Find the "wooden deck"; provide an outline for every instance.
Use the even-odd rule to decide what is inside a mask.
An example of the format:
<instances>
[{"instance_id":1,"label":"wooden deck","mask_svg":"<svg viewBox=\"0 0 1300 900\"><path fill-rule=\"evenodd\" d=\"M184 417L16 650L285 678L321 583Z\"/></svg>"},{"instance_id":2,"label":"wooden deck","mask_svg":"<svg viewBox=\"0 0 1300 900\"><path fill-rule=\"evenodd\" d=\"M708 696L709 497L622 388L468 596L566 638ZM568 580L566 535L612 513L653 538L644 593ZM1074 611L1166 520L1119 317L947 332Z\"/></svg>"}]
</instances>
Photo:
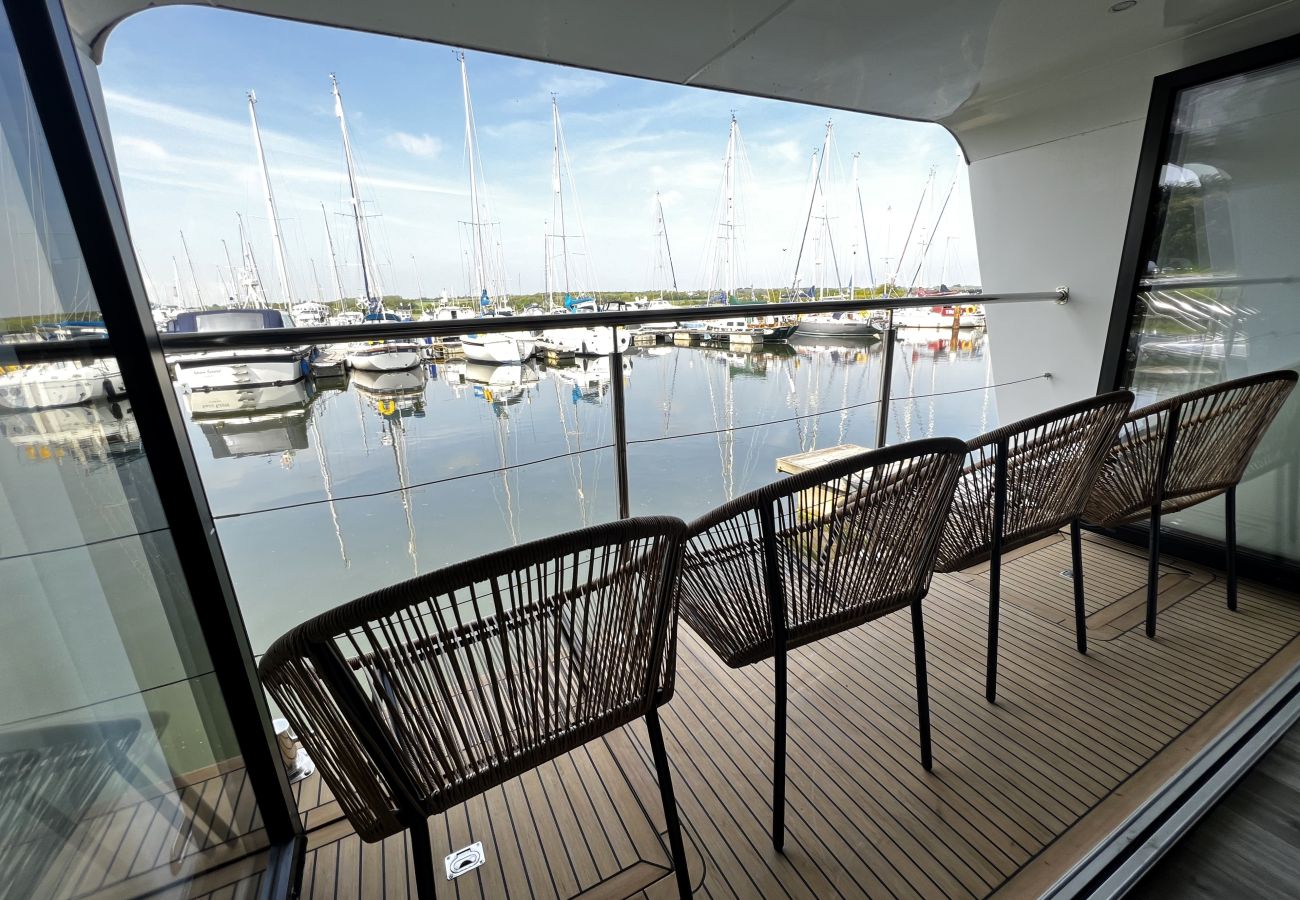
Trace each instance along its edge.
<instances>
[{"instance_id":1,"label":"wooden deck","mask_svg":"<svg viewBox=\"0 0 1300 900\"><path fill-rule=\"evenodd\" d=\"M1226 611L1221 577L1177 560L1162 568L1159 637L1148 641L1141 631L1145 561L1139 550L1089 535L1084 544L1091 652L1081 657L1074 647L1068 541L1061 535L1015 552L1006 566L998 704L982 699L987 576L978 570L937 578L925 606L935 764L930 774L917 763L910 620L899 614L791 653L787 853L775 855L770 844L772 672L770 664L726 670L688 628L681 630L677 694L662 714L697 894L710 897L1035 897L1248 704L1300 661L1300 598L1243 581L1238 614ZM485 795L432 822L435 858L478 840L486 847L486 865L442 886L445 897L670 897L674 892L645 728L638 723ZM409 848L401 836L373 846L359 841L315 778L300 787L310 831L303 897L407 897ZM258 881L256 856L210 873L192 886L226 899L253 894Z\"/></svg>"}]
</instances>

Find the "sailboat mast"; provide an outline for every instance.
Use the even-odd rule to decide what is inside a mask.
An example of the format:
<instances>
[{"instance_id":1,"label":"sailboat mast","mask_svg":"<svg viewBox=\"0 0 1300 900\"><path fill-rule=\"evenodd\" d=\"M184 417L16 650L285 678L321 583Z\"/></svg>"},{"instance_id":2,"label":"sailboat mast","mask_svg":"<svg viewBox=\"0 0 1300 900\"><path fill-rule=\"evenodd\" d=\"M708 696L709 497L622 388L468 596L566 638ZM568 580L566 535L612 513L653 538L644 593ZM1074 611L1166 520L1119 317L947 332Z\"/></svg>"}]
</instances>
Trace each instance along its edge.
<instances>
[{"instance_id":1,"label":"sailboat mast","mask_svg":"<svg viewBox=\"0 0 1300 900\"><path fill-rule=\"evenodd\" d=\"M183 307L188 306L183 293L181 283L178 264L175 256L173 254L172 258L173 268L174 284L173 289L175 294L177 307Z\"/></svg>"},{"instance_id":2,"label":"sailboat mast","mask_svg":"<svg viewBox=\"0 0 1300 900\"><path fill-rule=\"evenodd\" d=\"M311 271L315 297L319 300L324 300L324 295L319 280L314 258L309 258L309 263Z\"/></svg>"},{"instance_id":3,"label":"sailboat mast","mask_svg":"<svg viewBox=\"0 0 1300 900\"><path fill-rule=\"evenodd\" d=\"M336 77L331 73L330 77L335 105L335 114L339 121L341 132L360 258L364 297L370 314L382 313L382 296L379 292L378 280L371 268L373 254L369 252L367 228L359 190L352 147Z\"/></svg>"},{"instance_id":4,"label":"sailboat mast","mask_svg":"<svg viewBox=\"0 0 1300 900\"><path fill-rule=\"evenodd\" d=\"M179 234L194 290L197 306L200 309L204 307L204 303L192 260L182 230Z\"/></svg>"},{"instance_id":5,"label":"sailboat mast","mask_svg":"<svg viewBox=\"0 0 1300 900\"><path fill-rule=\"evenodd\" d=\"M915 213L908 230L906 238L900 251L896 266L891 279L891 283L896 286L897 282L912 236L917 221L924 204L925 199L931 188L937 167L931 166Z\"/></svg>"},{"instance_id":6,"label":"sailboat mast","mask_svg":"<svg viewBox=\"0 0 1300 900\"><path fill-rule=\"evenodd\" d=\"M553 307L554 303L552 275L551 237L549 223L544 220L543 227L544 269L544 291L548 307Z\"/></svg>"},{"instance_id":7,"label":"sailboat mast","mask_svg":"<svg viewBox=\"0 0 1300 900\"><path fill-rule=\"evenodd\" d=\"M735 183L736 156L739 128L736 115L732 112L726 158L724 166L724 227L726 231L726 261L724 287L724 303L730 303L735 290L736 268L735 246L736 242Z\"/></svg>"},{"instance_id":8,"label":"sailboat mast","mask_svg":"<svg viewBox=\"0 0 1300 900\"><path fill-rule=\"evenodd\" d=\"M663 250L665 254L671 281L672 292L677 293L677 285L674 266L671 254L671 248L660 194L657 191L655 196L659 231L663 241Z\"/></svg>"},{"instance_id":9,"label":"sailboat mast","mask_svg":"<svg viewBox=\"0 0 1300 900\"><path fill-rule=\"evenodd\" d=\"M853 160L853 171L852 175L857 200L862 231L864 254L867 261L869 281L869 287L873 290L875 285L874 272L869 246L869 241L865 219L864 206L859 178L859 163L860 153L854 153Z\"/></svg>"},{"instance_id":10,"label":"sailboat mast","mask_svg":"<svg viewBox=\"0 0 1300 900\"><path fill-rule=\"evenodd\" d=\"M792 277L792 286L797 287L802 258L813 217L819 190L821 171L824 160L824 154L820 154L814 149L812 162L811 189L808 210L796 257L796 261Z\"/></svg>"},{"instance_id":11,"label":"sailboat mast","mask_svg":"<svg viewBox=\"0 0 1300 900\"><path fill-rule=\"evenodd\" d=\"M275 201L264 151L255 107L257 102L255 91L250 90L247 94L252 131L261 173L268 218L272 229L273 249L282 298L287 308L292 305L292 296L287 268L286 254Z\"/></svg>"},{"instance_id":12,"label":"sailboat mast","mask_svg":"<svg viewBox=\"0 0 1300 900\"><path fill-rule=\"evenodd\" d=\"M329 225L329 219L323 202L321 206L328 249L330 254L330 269L337 298L342 303L344 296L337 259L332 239L332 235Z\"/></svg>"},{"instance_id":13,"label":"sailboat mast","mask_svg":"<svg viewBox=\"0 0 1300 900\"><path fill-rule=\"evenodd\" d=\"M556 95L552 94L553 154L552 178L553 196L553 220L557 225L563 269L563 285L566 298L571 290L567 248L567 233L565 222L562 184L561 129Z\"/></svg>"},{"instance_id":14,"label":"sailboat mast","mask_svg":"<svg viewBox=\"0 0 1300 900\"><path fill-rule=\"evenodd\" d=\"M238 277L230 255L228 245L224 237L221 241L229 275L231 284L229 290L228 299L233 303L237 302L238 288Z\"/></svg>"},{"instance_id":15,"label":"sailboat mast","mask_svg":"<svg viewBox=\"0 0 1300 900\"><path fill-rule=\"evenodd\" d=\"M478 193L478 174L477 170L478 152L470 94L465 54L460 52L459 59L463 92L467 149L469 163L471 216L470 221L476 292L481 299L488 291L485 265L486 255L482 231L481 212Z\"/></svg>"},{"instance_id":16,"label":"sailboat mast","mask_svg":"<svg viewBox=\"0 0 1300 900\"><path fill-rule=\"evenodd\" d=\"M243 258L243 267L244 277L242 281L246 296L240 300L246 300L250 306L265 306L267 303L253 249L244 226L242 215L237 213L239 232Z\"/></svg>"},{"instance_id":17,"label":"sailboat mast","mask_svg":"<svg viewBox=\"0 0 1300 900\"><path fill-rule=\"evenodd\" d=\"M419 274L419 268L418 263L414 254L410 257L412 262L414 271L418 298L422 302L424 298L424 294Z\"/></svg>"}]
</instances>

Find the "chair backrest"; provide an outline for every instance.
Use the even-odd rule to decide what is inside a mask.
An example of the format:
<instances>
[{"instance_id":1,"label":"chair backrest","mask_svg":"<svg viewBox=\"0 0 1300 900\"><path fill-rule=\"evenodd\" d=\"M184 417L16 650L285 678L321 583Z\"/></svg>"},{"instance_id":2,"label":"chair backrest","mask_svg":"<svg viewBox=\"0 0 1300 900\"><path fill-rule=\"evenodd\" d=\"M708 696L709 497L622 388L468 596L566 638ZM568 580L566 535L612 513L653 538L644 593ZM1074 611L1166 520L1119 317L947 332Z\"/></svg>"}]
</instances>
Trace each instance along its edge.
<instances>
[{"instance_id":1,"label":"chair backrest","mask_svg":"<svg viewBox=\"0 0 1300 900\"><path fill-rule=\"evenodd\" d=\"M967 460L958 483L953 511L940 544L939 571L961 569L990 557L993 542L999 456L1005 461L1005 498L1002 533L1004 551L1054 532L1080 513L1101 466L1131 406L1134 397L1130 391L1118 391L1092 397L1003 426L967 442Z\"/></svg>"},{"instance_id":2,"label":"chair backrest","mask_svg":"<svg viewBox=\"0 0 1300 900\"><path fill-rule=\"evenodd\" d=\"M1297 373L1290 369L1253 375L1180 394L1132 412L1120 439L1126 443L1141 443L1154 439L1168 459L1163 493L1165 500L1177 506L1177 500L1207 493L1217 493L1240 482L1253 453L1297 382ZM1150 471L1150 502L1154 502L1154 490L1161 459L1157 455Z\"/></svg>"},{"instance_id":3,"label":"chair backrest","mask_svg":"<svg viewBox=\"0 0 1300 900\"><path fill-rule=\"evenodd\" d=\"M624 520L555 536L467 561L379 591L314 618L274 642L259 666L263 682L291 723L360 837L374 841L407 827L412 816L427 817L505 781L644 714L667 699L673 689L675 621L674 590L685 526L679 519L656 517Z\"/></svg>"},{"instance_id":4,"label":"chair backrest","mask_svg":"<svg viewBox=\"0 0 1300 900\"><path fill-rule=\"evenodd\" d=\"M774 651L774 598L782 601L789 646L796 646L912 603L928 590L936 544L950 503L965 444L954 438L937 438L902 444L849 457L782 480L731 501L691 524L680 579L680 614L728 665L741 666L769 657Z\"/></svg>"}]
</instances>

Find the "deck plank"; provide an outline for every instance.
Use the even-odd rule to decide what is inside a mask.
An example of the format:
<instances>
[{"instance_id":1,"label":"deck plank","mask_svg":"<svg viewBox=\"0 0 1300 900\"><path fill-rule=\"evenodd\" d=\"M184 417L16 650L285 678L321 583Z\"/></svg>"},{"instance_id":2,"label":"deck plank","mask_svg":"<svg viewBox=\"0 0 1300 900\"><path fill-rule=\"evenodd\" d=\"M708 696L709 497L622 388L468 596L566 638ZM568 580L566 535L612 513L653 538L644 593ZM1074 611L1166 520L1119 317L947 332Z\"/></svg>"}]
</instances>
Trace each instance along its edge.
<instances>
[{"instance_id":1,"label":"deck plank","mask_svg":"<svg viewBox=\"0 0 1300 900\"><path fill-rule=\"evenodd\" d=\"M1088 534L1083 542L1090 652L1075 650L1069 543L1059 535L1011 553L1004 570L998 703L983 701L987 566L936 578L924 605L935 765L929 774L919 766L910 620L897 614L791 652L786 853L771 851L772 663L733 670L722 667L700 638L683 626L679 635L677 689L661 716L695 884L701 897L1033 897L1300 659L1300 597L1243 581L1238 613L1226 610L1222 575L1182 560L1163 560L1157 638L1149 641L1142 630L1146 561L1136 549ZM635 723L430 820L434 860L473 841L483 841L487 863L447 885L439 871L439 895L459 898L639 897L654 900L676 895L646 728ZM191 832L185 863L188 872L230 850L225 838L257 831L260 821L238 768L184 785L184 823L154 797L120 803L79 827L65 882L113 896L112 883L167 886L166 870L178 830ZM303 897L408 897L414 885L406 836L366 845L352 832L327 786L316 774L294 787L309 827ZM212 899L245 896L253 880L245 870L210 881ZM198 796L218 813L214 821L192 821Z\"/></svg>"}]
</instances>

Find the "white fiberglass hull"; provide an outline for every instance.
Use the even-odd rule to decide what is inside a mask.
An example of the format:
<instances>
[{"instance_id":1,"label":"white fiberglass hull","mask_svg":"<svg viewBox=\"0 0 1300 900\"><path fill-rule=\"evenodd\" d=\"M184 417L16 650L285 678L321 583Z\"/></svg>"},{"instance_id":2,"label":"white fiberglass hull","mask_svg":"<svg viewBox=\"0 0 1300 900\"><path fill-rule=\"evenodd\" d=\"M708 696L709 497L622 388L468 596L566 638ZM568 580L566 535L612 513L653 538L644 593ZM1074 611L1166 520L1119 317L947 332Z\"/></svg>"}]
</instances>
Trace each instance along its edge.
<instances>
[{"instance_id":1,"label":"white fiberglass hull","mask_svg":"<svg viewBox=\"0 0 1300 900\"><path fill-rule=\"evenodd\" d=\"M625 329L578 327L549 329L543 332L543 339L548 343L582 356L607 356L616 351L625 352L631 345L631 336ZM617 345L614 341L617 333Z\"/></svg>"},{"instance_id":2,"label":"white fiberglass hull","mask_svg":"<svg viewBox=\"0 0 1300 900\"><path fill-rule=\"evenodd\" d=\"M37 363L0 373L0 408L19 410L32 410L72 406L104 399L114 399L126 391L116 361L102 359L86 363L68 362Z\"/></svg>"},{"instance_id":3,"label":"white fiberglass hull","mask_svg":"<svg viewBox=\"0 0 1300 900\"><path fill-rule=\"evenodd\" d=\"M795 334L805 336L823 336L847 338L867 338L879 336L879 329L869 321L864 319L834 318L827 316L815 315L806 317L800 321Z\"/></svg>"},{"instance_id":4,"label":"white fiberglass hull","mask_svg":"<svg viewBox=\"0 0 1300 900\"><path fill-rule=\"evenodd\" d=\"M205 352L178 354L169 358L177 383L189 391L227 390L289 384L306 377L311 347L237 351Z\"/></svg>"},{"instance_id":5,"label":"white fiberglass hull","mask_svg":"<svg viewBox=\"0 0 1300 900\"><path fill-rule=\"evenodd\" d=\"M348 352L348 363L355 370L375 372L392 372L408 370L419 366L421 362L421 346L413 342L388 342L380 344L354 345Z\"/></svg>"},{"instance_id":6,"label":"white fiberglass hull","mask_svg":"<svg viewBox=\"0 0 1300 900\"><path fill-rule=\"evenodd\" d=\"M360 390L378 394L402 394L423 392L427 379L427 374L423 366L399 371L357 370L354 374L351 382Z\"/></svg>"},{"instance_id":7,"label":"white fiberglass hull","mask_svg":"<svg viewBox=\"0 0 1300 900\"><path fill-rule=\"evenodd\" d=\"M523 333L506 332L490 334L467 334L461 336L462 352L468 361L500 365L520 364L532 356L535 348L535 339Z\"/></svg>"}]
</instances>

